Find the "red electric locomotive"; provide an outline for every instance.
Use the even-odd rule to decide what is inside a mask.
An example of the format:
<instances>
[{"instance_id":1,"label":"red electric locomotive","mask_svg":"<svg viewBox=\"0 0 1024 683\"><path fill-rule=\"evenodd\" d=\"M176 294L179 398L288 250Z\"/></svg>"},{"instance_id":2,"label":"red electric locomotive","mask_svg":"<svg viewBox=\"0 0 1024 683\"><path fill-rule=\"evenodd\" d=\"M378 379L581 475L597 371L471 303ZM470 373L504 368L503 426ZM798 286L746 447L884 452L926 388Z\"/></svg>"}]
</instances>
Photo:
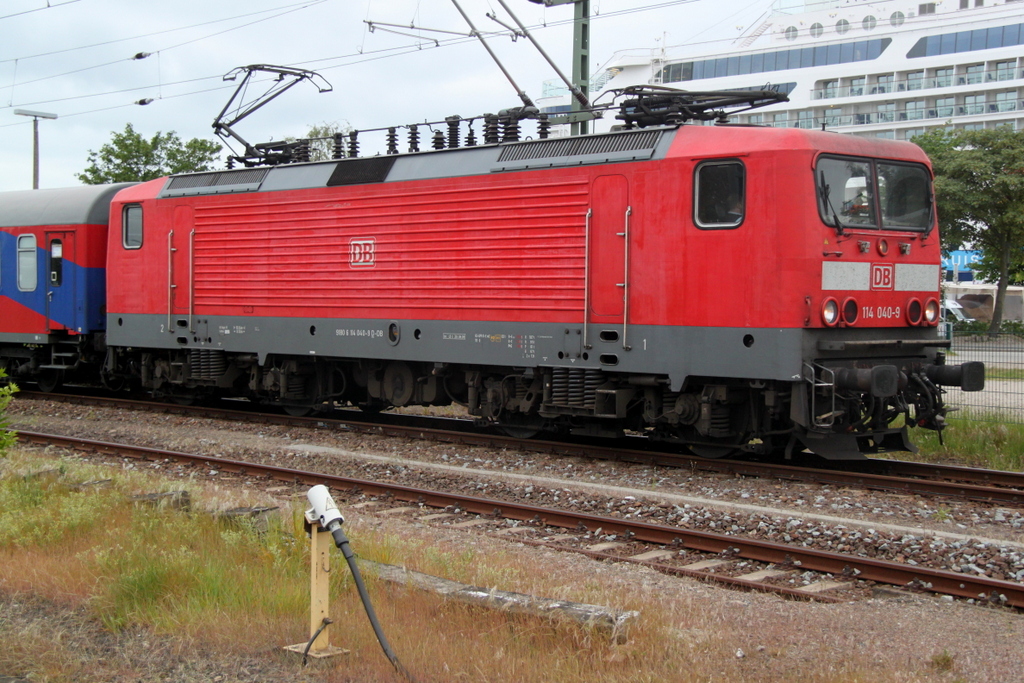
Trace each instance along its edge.
<instances>
[{"instance_id":1,"label":"red electric locomotive","mask_svg":"<svg viewBox=\"0 0 1024 683\"><path fill-rule=\"evenodd\" d=\"M153 392L183 399L224 392L306 413L346 401L369 408L463 403L471 414L513 432L556 429L603 435L630 430L681 443L708 457L747 452L783 454L806 448L827 458L858 458L867 453L910 449L906 425L943 428L942 384L980 391L985 376L982 364L946 365L946 341L938 335L940 252L928 160L918 146L807 130L721 125L668 125L601 134L173 176L120 190L112 204L108 245L107 382L136 381Z\"/></svg>"}]
</instances>

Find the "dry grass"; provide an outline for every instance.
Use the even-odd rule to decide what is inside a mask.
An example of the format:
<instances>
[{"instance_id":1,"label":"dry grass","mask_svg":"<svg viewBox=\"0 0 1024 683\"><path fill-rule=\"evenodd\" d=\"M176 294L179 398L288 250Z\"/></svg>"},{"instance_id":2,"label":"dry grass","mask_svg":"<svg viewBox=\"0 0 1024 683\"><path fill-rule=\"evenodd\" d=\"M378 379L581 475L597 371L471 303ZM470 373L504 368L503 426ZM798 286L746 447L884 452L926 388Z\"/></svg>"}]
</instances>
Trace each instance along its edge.
<instances>
[{"instance_id":1,"label":"dry grass","mask_svg":"<svg viewBox=\"0 0 1024 683\"><path fill-rule=\"evenodd\" d=\"M135 507L126 500L131 493L181 487L142 474L118 473L111 487L85 493L23 480L20 475L54 466L54 459L23 450L5 463L6 473L0 484L0 562L0 676L31 674L39 681L179 681L242 680L401 681L379 649L340 554L332 557L332 641L351 653L306 671L280 651L282 645L304 641L308 634L308 547L295 510L284 510L282 523L261 534L251 527L227 525L208 515ZM810 606L786 608L787 616L744 607L751 595L710 600L703 589L661 594L662 576L639 573L624 581L616 568L552 556L539 563L536 554L478 546L463 534L428 541L413 527L384 528L374 518L354 518L347 524L355 551L366 557L471 584L641 611L642 616L623 645L611 642L606 633L558 620L485 610L367 577L372 599L393 648L418 681L636 681L809 681L833 683L916 680L943 675L932 648L901 668L852 648L836 650L836 638L820 626L803 635ZM98 471L73 460L62 460L66 482L96 479ZM193 499L200 508L208 493L221 508L225 491L191 483ZM237 505L266 503L253 493L252 499L235 499ZM782 604L759 598L761 607Z\"/></svg>"}]
</instances>

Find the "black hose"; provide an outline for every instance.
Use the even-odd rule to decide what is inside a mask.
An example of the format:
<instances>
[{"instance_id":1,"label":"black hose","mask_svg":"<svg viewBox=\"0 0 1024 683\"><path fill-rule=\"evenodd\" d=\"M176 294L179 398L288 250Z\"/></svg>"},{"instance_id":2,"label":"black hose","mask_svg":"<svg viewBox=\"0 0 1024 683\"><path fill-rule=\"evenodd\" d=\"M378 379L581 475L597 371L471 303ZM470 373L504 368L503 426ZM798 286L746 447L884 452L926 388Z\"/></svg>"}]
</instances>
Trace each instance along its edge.
<instances>
[{"instance_id":1,"label":"black hose","mask_svg":"<svg viewBox=\"0 0 1024 683\"><path fill-rule=\"evenodd\" d=\"M305 668L308 662L308 654L313 643L326 627L334 621L329 618L324 616L321 625L314 633L309 640L304 650L302 664Z\"/></svg>"},{"instance_id":2,"label":"black hose","mask_svg":"<svg viewBox=\"0 0 1024 683\"><path fill-rule=\"evenodd\" d=\"M331 532L336 545L342 553L346 560L354 578L362 603L384 653L396 670L412 683L416 683L416 680L410 672L405 669L391 648L378 620L356 561L355 553L351 550L349 541L339 523Z\"/></svg>"}]
</instances>

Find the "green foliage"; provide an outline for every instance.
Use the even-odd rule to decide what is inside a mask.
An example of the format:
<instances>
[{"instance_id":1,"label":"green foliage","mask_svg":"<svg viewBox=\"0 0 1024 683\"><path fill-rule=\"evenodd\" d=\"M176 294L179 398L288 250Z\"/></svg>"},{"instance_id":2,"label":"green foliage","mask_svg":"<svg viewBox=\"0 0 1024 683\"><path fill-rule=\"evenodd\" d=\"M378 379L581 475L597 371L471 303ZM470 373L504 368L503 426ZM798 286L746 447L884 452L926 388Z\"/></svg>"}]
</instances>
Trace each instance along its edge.
<instances>
[{"instance_id":1,"label":"green foliage","mask_svg":"<svg viewBox=\"0 0 1024 683\"><path fill-rule=\"evenodd\" d=\"M957 321L953 323L954 333L967 334L991 334L991 323L975 320L968 320L966 321ZM1003 334L1010 334L1024 338L1024 321L1010 320L1005 320L1000 323L999 329L996 331Z\"/></svg>"},{"instance_id":2,"label":"green foliage","mask_svg":"<svg viewBox=\"0 0 1024 683\"><path fill-rule=\"evenodd\" d=\"M985 279L1000 285L989 333L998 332L1002 318L1003 302L1006 286L1024 271L1024 132L1002 127L996 129L966 131L937 129L916 137L912 140L922 147L932 160L935 173L935 188L944 252L969 245L984 252L983 260L973 268Z\"/></svg>"},{"instance_id":3,"label":"green foliage","mask_svg":"<svg viewBox=\"0 0 1024 683\"><path fill-rule=\"evenodd\" d=\"M14 395L19 389L17 385L12 382L0 385L0 458L4 457L6 452L17 440L17 436L16 432L9 430L7 419L5 413ZM0 368L0 382L7 377L6 373Z\"/></svg>"},{"instance_id":4,"label":"green foliage","mask_svg":"<svg viewBox=\"0 0 1024 683\"><path fill-rule=\"evenodd\" d=\"M157 132L151 139L144 139L129 122L122 133L112 132L111 141L101 147L99 152L90 151L88 157L89 164L83 173L77 174L77 179L86 184L104 184L122 182L143 182L172 174L212 170L219 157L222 146L212 141L195 138L183 143L173 130L167 133Z\"/></svg>"},{"instance_id":5,"label":"green foliage","mask_svg":"<svg viewBox=\"0 0 1024 683\"><path fill-rule=\"evenodd\" d=\"M310 139L310 160L315 162L333 159L333 138L338 133L346 134L352 130L351 126L347 124L342 124L336 121L330 122L324 122L310 126L303 139Z\"/></svg>"}]
</instances>

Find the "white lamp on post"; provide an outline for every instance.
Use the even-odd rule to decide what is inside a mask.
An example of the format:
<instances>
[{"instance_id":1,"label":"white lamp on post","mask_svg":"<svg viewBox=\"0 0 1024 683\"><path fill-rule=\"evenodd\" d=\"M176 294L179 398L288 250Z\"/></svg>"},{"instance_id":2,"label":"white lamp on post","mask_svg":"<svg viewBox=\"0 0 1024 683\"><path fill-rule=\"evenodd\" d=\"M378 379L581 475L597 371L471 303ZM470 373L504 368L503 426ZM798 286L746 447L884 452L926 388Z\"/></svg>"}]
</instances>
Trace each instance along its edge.
<instances>
[{"instance_id":1,"label":"white lamp on post","mask_svg":"<svg viewBox=\"0 0 1024 683\"><path fill-rule=\"evenodd\" d=\"M15 109L13 114L25 116L29 116L33 118L33 189L39 189L39 141L38 122L40 118L45 119L58 119L58 114L30 110L22 109Z\"/></svg>"}]
</instances>

